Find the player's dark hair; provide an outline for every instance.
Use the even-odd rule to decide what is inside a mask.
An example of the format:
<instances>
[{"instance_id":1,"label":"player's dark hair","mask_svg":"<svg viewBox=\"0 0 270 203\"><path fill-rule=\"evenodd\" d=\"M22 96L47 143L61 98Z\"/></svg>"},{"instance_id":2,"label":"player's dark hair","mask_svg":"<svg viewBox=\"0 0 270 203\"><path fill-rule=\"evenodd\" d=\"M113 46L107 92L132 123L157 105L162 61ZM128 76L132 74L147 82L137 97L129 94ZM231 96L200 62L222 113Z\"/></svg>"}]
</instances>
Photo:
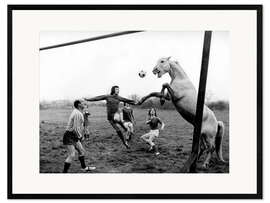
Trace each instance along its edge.
<instances>
[{"instance_id":1,"label":"player's dark hair","mask_svg":"<svg viewBox=\"0 0 270 203\"><path fill-rule=\"evenodd\" d=\"M120 87L118 86L112 86L111 91L110 95L111 93L111 95L115 94L115 89Z\"/></svg>"},{"instance_id":2,"label":"player's dark hair","mask_svg":"<svg viewBox=\"0 0 270 203\"><path fill-rule=\"evenodd\" d=\"M151 112L152 110L153 109L155 113L153 114L157 117L156 109L152 107L152 108L151 107L148 111L148 116L150 117L151 116Z\"/></svg>"},{"instance_id":3,"label":"player's dark hair","mask_svg":"<svg viewBox=\"0 0 270 203\"><path fill-rule=\"evenodd\" d=\"M74 103L74 107L77 108L78 108L79 104L81 104L81 101L77 100L75 100Z\"/></svg>"}]
</instances>

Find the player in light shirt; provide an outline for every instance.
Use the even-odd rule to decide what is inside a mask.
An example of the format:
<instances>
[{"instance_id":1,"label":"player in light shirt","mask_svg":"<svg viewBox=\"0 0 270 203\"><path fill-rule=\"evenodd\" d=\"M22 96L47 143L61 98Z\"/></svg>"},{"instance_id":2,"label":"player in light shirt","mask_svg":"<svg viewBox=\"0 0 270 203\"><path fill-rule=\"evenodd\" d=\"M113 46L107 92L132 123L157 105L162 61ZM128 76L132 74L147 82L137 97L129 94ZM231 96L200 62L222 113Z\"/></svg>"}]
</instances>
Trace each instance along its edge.
<instances>
[{"instance_id":1,"label":"player in light shirt","mask_svg":"<svg viewBox=\"0 0 270 203\"><path fill-rule=\"evenodd\" d=\"M82 145L81 141L84 137L85 130L84 127L84 116L82 112L84 107L80 100L76 100L74 103L74 109L71 114L69 118L65 133L64 132L63 140L63 144L68 147L67 148L68 152L68 156L65 161L64 166L63 173L67 173L69 169L71 164L75 157L77 151L79 155L79 159L81 164L81 168L85 171L88 171L95 170L95 166L86 166L85 161L85 150L83 146Z\"/></svg>"}]
</instances>

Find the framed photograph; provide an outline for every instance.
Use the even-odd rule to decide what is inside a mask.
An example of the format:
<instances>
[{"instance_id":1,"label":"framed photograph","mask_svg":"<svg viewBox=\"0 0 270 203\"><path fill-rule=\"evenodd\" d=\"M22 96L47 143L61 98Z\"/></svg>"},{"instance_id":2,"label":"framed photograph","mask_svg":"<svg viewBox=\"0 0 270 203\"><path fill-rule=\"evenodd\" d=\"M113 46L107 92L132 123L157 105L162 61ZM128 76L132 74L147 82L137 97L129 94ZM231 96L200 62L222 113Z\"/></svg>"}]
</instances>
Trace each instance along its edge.
<instances>
[{"instance_id":1,"label":"framed photograph","mask_svg":"<svg viewBox=\"0 0 270 203\"><path fill-rule=\"evenodd\" d=\"M262 188L262 5L8 5L8 198L15 199L259 199L263 197Z\"/></svg>"}]
</instances>

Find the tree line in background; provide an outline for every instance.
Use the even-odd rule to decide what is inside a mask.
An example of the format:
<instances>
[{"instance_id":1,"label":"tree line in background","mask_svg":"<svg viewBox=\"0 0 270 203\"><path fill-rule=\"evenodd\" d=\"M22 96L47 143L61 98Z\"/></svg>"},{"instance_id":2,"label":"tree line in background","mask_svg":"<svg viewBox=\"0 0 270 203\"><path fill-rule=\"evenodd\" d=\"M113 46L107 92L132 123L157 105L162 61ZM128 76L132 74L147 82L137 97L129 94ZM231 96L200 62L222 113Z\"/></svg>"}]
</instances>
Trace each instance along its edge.
<instances>
[{"instance_id":1,"label":"tree line in background","mask_svg":"<svg viewBox=\"0 0 270 203\"><path fill-rule=\"evenodd\" d=\"M158 109L171 110L175 109L174 105L170 101L166 101L165 104L161 106L159 98L150 98L141 105L139 106L134 107L136 108L149 109L149 108L154 107ZM73 101L69 100L58 100L54 101L41 101L40 104L40 108L41 110L45 109L54 108L73 108ZM205 103L210 109L215 110L228 110L229 108L229 102L227 101L222 100L214 101L211 100L212 94L207 94L206 96ZM101 101L99 102L93 102L86 104L89 106L106 106L106 105L105 101ZM140 100L139 96L135 94L133 94L128 97L136 101Z\"/></svg>"}]
</instances>

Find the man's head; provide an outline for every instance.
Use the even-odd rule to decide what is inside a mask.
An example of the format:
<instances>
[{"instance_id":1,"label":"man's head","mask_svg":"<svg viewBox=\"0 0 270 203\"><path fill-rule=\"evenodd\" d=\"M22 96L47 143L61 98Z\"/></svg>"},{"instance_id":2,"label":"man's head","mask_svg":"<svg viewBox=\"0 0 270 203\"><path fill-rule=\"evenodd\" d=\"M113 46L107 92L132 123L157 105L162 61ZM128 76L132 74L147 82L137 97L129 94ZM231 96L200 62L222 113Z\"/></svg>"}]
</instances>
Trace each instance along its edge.
<instances>
[{"instance_id":1,"label":"man's head","mask_svg":"<svg viewBox=\"0 0 270 203\"><path fill-rule=\"evenodd\" d=\"M129 108L131 106L129 104L125 102L124 105L125 108Z\"/></svg>"},{"instance_id":2,"label":"man's head","mask_svg":"<svg viewBox=\"0 0 270 203\"><path fill-rule=\"evenodd\" d=\"M83 105L80 100L75 100L74 102L74 106L75 108L80 110L83 109Z\"/></svg>"},{"instance_id":3,"label":"man's head","mask_svg":"<svg viewBox=\"0 0 270 203\"><path fill-rule=\"evenodd\" d=\"M111 95L118 95L119 93L119 86L112 86L111 91Z\"/></svg>"}]
</instances>

